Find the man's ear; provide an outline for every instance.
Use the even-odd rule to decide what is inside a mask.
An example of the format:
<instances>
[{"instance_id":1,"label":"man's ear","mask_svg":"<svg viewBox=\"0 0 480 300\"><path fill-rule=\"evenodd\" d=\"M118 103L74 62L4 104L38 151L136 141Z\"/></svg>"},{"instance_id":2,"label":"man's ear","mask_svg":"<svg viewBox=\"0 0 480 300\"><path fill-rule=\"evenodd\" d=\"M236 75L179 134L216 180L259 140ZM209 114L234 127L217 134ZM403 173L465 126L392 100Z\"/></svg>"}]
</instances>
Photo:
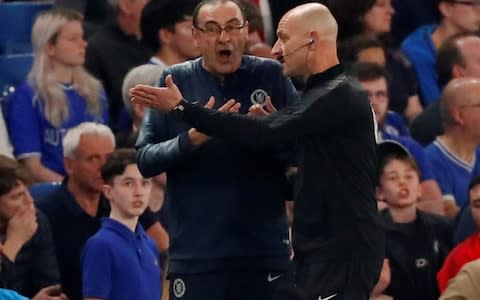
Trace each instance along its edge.
<instances>
[{"instance_id":1,"label":"man's ear","mask_svg":"<svg viewBox=\"0 0 480 300\"><path fill-rule=\"evenodd\" d=\"M68 157L64 157L64 167L67 174L71 174L72 173L73 165L73 159Z\"/></svg>"},{"instance_id":2,"label":"man's ear","mask_svg":"<svg viewBox=\"0 0 480 300\"><path fill-rule=\"evenodd\" d=\"M451 115L451 117L457 124L462 125L464 124L464 121L461 109L458 107L452 107L450 111Z\"/></svg>"},{"instance_id":3,"label":"man's ear","mask_svg":"<svg viewBox=\"0 0 480 300\"><path fill-rule=\"evenodd\" d=\"M162 28L158 30L158 38L160 42L161 45L167 45L169 44L171 39L172 33L170 30Z\"/></svg>"},{"instance_id":4,"label":"man's ear","mask_svg":"<svg viewBox=\"0 0 480 300\"><path fill-rule=\"evenodd\" d=\"M419 182L418 187L419 198L421 198L423 194L423 188L421 182ZM418 199L417 200L418 202Z\"/></svg>"},{"instance_id":5,"label":"man's ear","mask_svg":"<svg viewBox=\"0 0 480 300\"><path fill-rule=\"evenodd\" d=\"M457 78L464 77L465 75L464 69L459 65L455 64L452 69L452 75L453 78Z\"/></svg>"},{"instance_id":6,"label":"man's ear","mask_svg":"<svg viewBox=\"0 0 480 300\"><path fill-rule=\"evenodd\" d=\"M452 3L448 3L445 1L439 1L438 8L439 11L443 17L449 17L451 14L450 9L452 5Z\"/></svg>"},{"instance_id":7,"label":"man's ear","mask_svg":"<svg viewBox=\"0 0 480 300\"><path fill-rule=\"evenodd\" d=\"M113 197L112 192L112 187L108 184L104 184L103 187L103 193L106 198L110 201L112 201Z\"/></svg>"},{"instance_id":8,"label":"man's ear","mask_svg":"<svg viewBox=\"0 0 480 300\"><path fill-rule=\"evenodd\" d=\"M309 45L308 49L315 49L319 41L319 37L317 33L318 32L312 31L309 35Z\"/></svg>"}]
</instances>

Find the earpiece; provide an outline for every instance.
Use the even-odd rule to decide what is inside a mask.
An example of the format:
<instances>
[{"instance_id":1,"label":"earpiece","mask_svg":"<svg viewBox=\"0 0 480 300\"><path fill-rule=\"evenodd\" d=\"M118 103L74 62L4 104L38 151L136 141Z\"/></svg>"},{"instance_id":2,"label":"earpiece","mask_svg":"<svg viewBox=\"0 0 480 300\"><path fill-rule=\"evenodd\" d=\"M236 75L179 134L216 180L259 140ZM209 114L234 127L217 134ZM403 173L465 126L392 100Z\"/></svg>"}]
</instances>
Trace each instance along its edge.
<instances>
[{"instance_id":1,"label":"earpiece","mask_svg":"<svg viewBox=\"0 0 480 300\"><path fill-rule=\"evenodd\" d=\"M314 38L310 38L309 43L310 45L314 43L315 42Z\"/></svg>"}]
</instances>

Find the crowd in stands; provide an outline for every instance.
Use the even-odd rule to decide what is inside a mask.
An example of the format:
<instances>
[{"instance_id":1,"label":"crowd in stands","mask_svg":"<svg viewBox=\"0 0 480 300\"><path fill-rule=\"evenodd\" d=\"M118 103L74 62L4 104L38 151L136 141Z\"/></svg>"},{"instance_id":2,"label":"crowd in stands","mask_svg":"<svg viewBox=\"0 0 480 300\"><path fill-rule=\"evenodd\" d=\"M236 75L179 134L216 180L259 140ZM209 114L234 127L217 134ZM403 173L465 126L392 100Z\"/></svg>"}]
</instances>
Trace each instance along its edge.
<instances>
[{"instance_id":1,"label":"crowd in stands","mask_svg":"<svg viewBox=\"0 0 480 300\"><path fill-rule=\"evenodd\" d=\"M293 144L257 150L211 137L170 115L130 102L129 89L139 84L164 86L167 75L171 74L187 99L211 109L261 117L296 103L305 83L299 78L286 78L272 50L279 18L291 8L309 2L325 3L338 23L339 60L368 96L376 121L378 174L375 188L381 226L386 236L385 257L380 277L370 299L427 300L480 299L480 0L234 0L246 10L227 7L221 13L232 14L231 20L213 9L221 0L199 7L200 0L58 0L35 17L31 32L32 64L23 81L0 96L0 299L168 299L181 299L186 292L198 295L186 299L229 299L228 293L240 294L242 299L273 299L293 275L289 215L293 215L291 188L297 171ZM221 62L239 60L239 64L228 70ZM240 104L227 106L231 98ZM219 281L230 289L219 289ZM214 289L219 295L208 298Z\"/></svg>"}]
</instances>

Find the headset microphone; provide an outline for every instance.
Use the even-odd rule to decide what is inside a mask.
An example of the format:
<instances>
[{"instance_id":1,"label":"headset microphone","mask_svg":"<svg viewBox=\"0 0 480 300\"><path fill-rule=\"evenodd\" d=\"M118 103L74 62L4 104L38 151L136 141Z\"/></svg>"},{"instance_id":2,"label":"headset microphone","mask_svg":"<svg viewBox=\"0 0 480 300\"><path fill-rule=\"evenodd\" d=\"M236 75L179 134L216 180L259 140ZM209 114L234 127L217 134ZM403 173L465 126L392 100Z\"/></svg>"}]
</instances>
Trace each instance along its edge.
<instances>
[{"instance_id":1,"label":"headset microphone","mask_svg":"<svg viewBox=\"0 0 480 300\"><path fill-rule=\"evenodd\" d=\"M282 55L278 56L277 60L283 63L284 62L284 58L291 55L295 53L301 49L307 46L311 45L316 41L312 38L310 38L307 43L304 44L298 47L289 53Z\"/></svg>"}]
</instances>

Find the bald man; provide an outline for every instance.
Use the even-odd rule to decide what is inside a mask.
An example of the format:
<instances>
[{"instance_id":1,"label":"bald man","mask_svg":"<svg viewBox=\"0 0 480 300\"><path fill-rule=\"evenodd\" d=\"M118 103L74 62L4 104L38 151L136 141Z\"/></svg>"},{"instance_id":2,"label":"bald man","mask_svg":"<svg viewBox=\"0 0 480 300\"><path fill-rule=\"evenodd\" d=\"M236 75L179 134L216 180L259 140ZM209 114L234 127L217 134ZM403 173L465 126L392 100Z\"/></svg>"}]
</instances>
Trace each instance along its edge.
<instances>
[{"instance_id":1,"label":"bald man","mask_svg":"<svg viewBox=\"0 0 480 300\"><path fill-rule=\"evenodd\" d=\"M454 235L454 242L459 243L472 234L475 229L468 203L468 185L474 177L480 175L480 132L480 79L469 77L452 79L444 89L440 102L440 109L444 133L436 138L434 142L425 148L425 152L432 162L432 169L434 176L440 187L444 201L450 203L451 210L463 209L458 217Z\"/></svg>"},{"instance_id":2,"label":"bald man","mask_svg":"<svg viewBox=\"0 0 480 300\"><path fill-rule=\"evenodd\" d=\"M476 150L480 144L480 79L470 78L460 78L452 80L448 83L443 92L441 99L441 114L442 120L445 130L444 134L437 137L435 141L426 148L427 155L432 159L433 173L440 186L444 199L454 201L458 207L464 207L468 202L468 185L472 178L480 173L480 162L477 157L480 153Z\"/></svg>"},{"instance_id":3,"label":"bald man","mask_svg":"<svg viewBox=\"0 0 480 300\"><path fill-rule=\"evenodd\" d=\"M374 189L376 175L375 126L374 116L366 94L360 87L359 83L344 73L336 54L337 23L327 8L319 3L309 3L295 8L286 13L279 23L277 34L278 40L271 51L282 64L284 74L290 76L302 76L306 81L306 88L301 102L293 106L256 119L244 115L223 113L211 111L183 100L181 92L174 83L171 76L167 77L165 89L140 85L131 90L132 101L164 111L183 119L204 133L259 149L274 144L295 142L297 146L298 175L295 184L295 215L293 237L297 275L296 280L296 292L287 298L312 300L367 299L379 276L384 252L384 237L378 225ZM232 99L229 104L236 105Z\"/></svg>"}]
</instances>

